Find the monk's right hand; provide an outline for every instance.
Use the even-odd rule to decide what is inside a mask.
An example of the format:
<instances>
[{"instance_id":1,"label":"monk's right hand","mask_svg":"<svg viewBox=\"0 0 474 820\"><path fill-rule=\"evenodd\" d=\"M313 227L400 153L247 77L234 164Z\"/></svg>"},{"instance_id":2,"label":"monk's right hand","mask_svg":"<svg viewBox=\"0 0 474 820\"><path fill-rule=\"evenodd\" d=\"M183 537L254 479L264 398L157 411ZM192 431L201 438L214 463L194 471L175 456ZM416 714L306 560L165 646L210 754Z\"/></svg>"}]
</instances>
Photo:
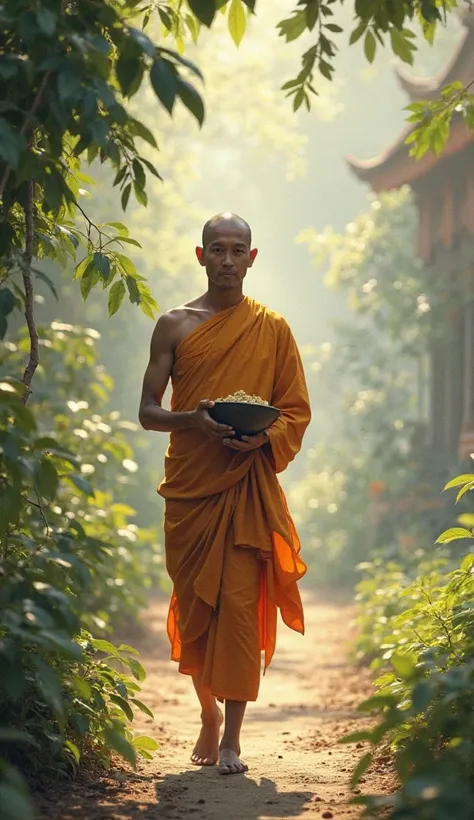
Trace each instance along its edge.
<instances>
[{"instance_id":1,"label":"monk's right hand","mask_svg":"<svg viewBox=\"0 0 474 820\"><path fill-rule=\"evenodd\" d=\"M214 406L215 402L210 400L203 400L198 403L197 408L191 413L194 425L208 436L217 439L223 439L235 435L234 431L231 426L220 424L212 419L208 411Z\"/></svg>"}]
</instances>

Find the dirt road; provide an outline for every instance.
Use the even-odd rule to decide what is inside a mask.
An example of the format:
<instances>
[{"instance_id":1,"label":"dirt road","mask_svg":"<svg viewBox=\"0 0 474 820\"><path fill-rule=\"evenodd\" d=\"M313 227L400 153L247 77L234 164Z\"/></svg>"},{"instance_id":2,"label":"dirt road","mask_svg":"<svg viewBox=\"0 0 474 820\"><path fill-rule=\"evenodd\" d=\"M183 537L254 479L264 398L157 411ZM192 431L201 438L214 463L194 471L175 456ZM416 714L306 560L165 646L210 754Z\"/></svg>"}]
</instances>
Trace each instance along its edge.
<instances>
[{"instance_id":1,"label":"dirt road","mask_svg":"<svg viewBox=\"0 0 474 820\"><path fill-rule=\"evenodd\" d=\"M199 728L198 711L189 678L179 675L175 665L168 661L168 645L164 630L166 601L153 602L146 617L147 632L140 640L141 659L149 673L141 697L155 713L155 723L146 717L138 718L137 729L157 737L161 745L152 762L140 764L138 771L121 783L108 776L92 783L89 777L69 786L53 801L41 801L41 817L48 820L139 820L270 820L274 818L333 818L339 820L359 817L360 811L349 803L348 779L361 750L337 744L338 737L362 727L365 719L356 713L356 705L371 692L369 672L352 667L347 658L353 636L353 610L350 606L318 602L316 597L305 594L307 633L304 639L281 626L275 659L262 684L259 702L249 705L243 736L243 756L249 767L248 775L221 776L215 768L195 769L188 761ZM390 787L390 775L382 769L368 778L369 791L378 792Z\"/></svg>"}]
</instances>

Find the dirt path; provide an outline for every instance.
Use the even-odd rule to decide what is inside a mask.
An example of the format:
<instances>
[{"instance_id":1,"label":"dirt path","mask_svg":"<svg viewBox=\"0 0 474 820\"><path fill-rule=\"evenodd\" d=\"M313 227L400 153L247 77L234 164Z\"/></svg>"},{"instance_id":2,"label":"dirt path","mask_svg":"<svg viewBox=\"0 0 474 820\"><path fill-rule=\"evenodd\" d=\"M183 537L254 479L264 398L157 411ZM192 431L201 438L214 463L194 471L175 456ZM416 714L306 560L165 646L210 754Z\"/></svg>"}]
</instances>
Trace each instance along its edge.
<instances>
[{"instance_id":1,"label":"dirt path","mask_svg":"<svg viewBox=\"0 0 474 820\"><path fill-rule=\"evenodd\" d=\"M193 820L269 820L273 818L332 818L339 820L359 817L358 808L348 805L350 794L348 780L359 750L337 744L337 737L361 727L366 719L355 713L356 705L371 692L369 673L349 665L347 657L353 635L352 625L353 610L350 606L322 603L306 593L305 598L307 633L304 639L281 626L275 659L262 684L259 702L249 705L243 736L243 755L249 766L249 775L223 777L214 769L195 769L188 761L198 730L198 712L190 681L178 673L174 664L168 662L168 646L164 631L166 601L153 602L146 619L148 631L140 641L142 660L148 672L142 698L155 713L155 725L146 717L138 720L137 729L158 738L161 746L152 762L140 764L138 772L120 783L109 777L91 785L90 780L74 784L51 805L42 801L42 818L50 820L162 820ZM388 788L390 775L382 769L370 777L370 791L378 792Z\"/></svg>"}]
</instances>

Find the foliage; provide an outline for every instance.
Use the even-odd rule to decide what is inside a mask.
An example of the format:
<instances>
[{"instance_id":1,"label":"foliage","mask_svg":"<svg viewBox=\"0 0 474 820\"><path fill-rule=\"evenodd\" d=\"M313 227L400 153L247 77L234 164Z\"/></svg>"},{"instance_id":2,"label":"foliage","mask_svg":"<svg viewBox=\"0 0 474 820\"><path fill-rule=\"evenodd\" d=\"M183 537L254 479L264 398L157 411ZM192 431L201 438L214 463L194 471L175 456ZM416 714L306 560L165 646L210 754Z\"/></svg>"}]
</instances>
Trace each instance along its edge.
<instances>
[{"instance_id":1,"label":"foliage","mask_svg":"<svg viewBox=\"0 0 474 820\"><path fill-rule=\"evenodd\" d=\"M156 534L142 532L128 520L135 512L119 500L134 467L133 454L124 434L128 425L120 420L117 413L98 414L111 386L106 373L96 364L93 332L57 323L48 331L41 331L42 361L37 373L37 419L21 401L21 384L14 375L29 343L23 334L17 344L7 342L0 364L0 484L0 663L3 671L0 686L0 751L4 775L0 788L8 790L4 800L15 818L15 802L23 799L13 764L35 780L53 770L71 775L85 752L105 765L111 748L134 764L137 752L147 756L156 744L149 738L134 738L128 726L135 708L150 713L137 697L145 673L132 648L94 639L84 628L102 631L137 614L147 587L158 574L150 545ZM116 662L130 670L135 680L115 669ZM81 441L80 454L74 452Z\"/></svg>"},{"instance_id":2,"label":"foliage","mask_svg":"<svg viewBox=\"0 0 474 820\"><path fill-rule=\"evenodd\" d=\"M392 749L400 788L392 795L359 797L354 801L367 807L363 816L380 816L413 820L441 820L453 817L470 820L474 801L474 753L472 741L474 730L474 554L468 551L460 561L452 555L414 567L414 578L410 579L396 567L379 565L372 577L359 585L359 599L362 606L361 650L375 654L371 665L378 673L375 695L358 708L362 713L374 713L377 721L373 728L344 738L342 742L367 742L372 746L359 763L353 778L354 787L381 749ZM464 512L458 519L462 527L451 528L439 537L438 543L449 544L455 540L473 537L474 515ZM472 490L474 475L466 475L449 482L445 489L455 486Z\"/></svg>"},{"instance_id":3,"label":"foliage","mask_svg":"<svg viewBox=\"0 0 474 820\"><path fill-rule=\"evenodd\" d=\"M449 137L450 128L453 117L461 117L465 124L472 130L474 129L474 96L471 92L474 80L465 87L461 81L452 82L444 87L439 98L432 100L413 102L406 108L410 113L407 121L415 124L405 142L411 146L409 154L419 160L428 150L432 151L436 156L440 155Z\"/></svg>"},{"instance_id":4,"label":"foliage","mask_svg":"<svg viewBox=\"0 0 474 820\"><path fill-rule=\"evenodd\" d=\"M118 411L104 412L102 408L107 405L112 382L97 360L96 345L98 333L55 321L51 328L40 331L41 361L35 380L35 407L37 415L37 434L42 448L52 447L51 454L33 474L41 501L42 509L32 507L22 524L38 547L43 536L44 515L50 528L61 528L73 519L83 527L89 538L102 543L101 547L81 549L80 544L75 543L74 552L83 562L89 581L75 601L84 626L95 632L129 622L146 602L147 589L159 582L162 558L157 548L158 532L139 529L133 521L134 510L125 502L136 479L137 464L128 437L138 426L120 418ZM0 378L19 372L21 361L27 351L28 341L24 331L16 344L9 342L0 365ZM68 453L69 461L55 458L55 439L60 453ZM10 380L3 383L15 387L15 382Z\"/></svg>"},{"instance_id":5,"label":"foliage","mask_svg":"<svg viewBox=\"0 0 474 820\"><path fill-rule=\"evenodd\" d=\"M413 64L416 47L416 31L411 27L415 24L420 25L426 38L432 41L437 26L456 5L455 0L450 0L440 3L435 0L419 0L393 3L389 0L375 3L370 0L355 0L355 26L349 38L350 45L362 40L366 59L371 63L375 58L378 45L384 46L388 44L394 54L406 63ZM338 39L345 31L336 21L337 0L302 0L289 18L279 24L280 33L288 42L298 38L304 33L316 31L316 42L303 54L301 71L297 77L285 84L284 88L293 99L296 111L304 102L310 108L310 94L318 93L313 84L315 70L328 79L332 79L335 68L334 62L338 49Z\"/></svg>"},{"instance_id":6,"label":"foliage","mask_svg":"<svg viewBox=\"0 0 474 820\"><path fill-rule=\"evenodd\" d=\"M319 348L312 365L319 377L318 389L320 405L333 422L322 441L310 452L306 478L295 487L292 501L304 542L308 547L320 581L352 582L356 565L378 550L386 560L405 559L414 543L427 550L439 529L450 520L444 504L439 501L438 488L449 466L443 457L432 453L427 437L426 358L432 340L450 331L440 319L447 303L458 304L464 297L456 278L431 277L414 256L414 210L408 190L387 194L373 201L369 211L352 222L341 236L328 229L322 235L311 229L299 235L319 265L329 257L328 284L348 293L348 311L336 328L334 338Z\"/></svg>"}]
</instances>

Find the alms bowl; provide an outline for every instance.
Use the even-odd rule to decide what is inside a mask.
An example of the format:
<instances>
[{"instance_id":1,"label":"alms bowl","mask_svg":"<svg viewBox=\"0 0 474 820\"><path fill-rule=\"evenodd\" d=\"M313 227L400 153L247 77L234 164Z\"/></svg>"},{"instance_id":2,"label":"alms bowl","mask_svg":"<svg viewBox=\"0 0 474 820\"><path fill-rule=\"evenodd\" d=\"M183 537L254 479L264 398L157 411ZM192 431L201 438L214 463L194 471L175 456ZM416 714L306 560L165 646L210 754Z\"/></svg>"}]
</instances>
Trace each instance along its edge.
<instances>
[{"instance_id":1,"label":"alms bowl","mask_svg":"<svg viewBox=\"0 0 474 820\"><path fill-rule=\"evenodd\" d=\"M237 437L244 435L255 435L265 430L273 424L280 415L280 410L270 405L261 405L252 403L240 402L221 402L217 401L212 409L211 407L208 412L213 419L219 423L231 426L234 430Z\"/></svg>"}]
</instances>

